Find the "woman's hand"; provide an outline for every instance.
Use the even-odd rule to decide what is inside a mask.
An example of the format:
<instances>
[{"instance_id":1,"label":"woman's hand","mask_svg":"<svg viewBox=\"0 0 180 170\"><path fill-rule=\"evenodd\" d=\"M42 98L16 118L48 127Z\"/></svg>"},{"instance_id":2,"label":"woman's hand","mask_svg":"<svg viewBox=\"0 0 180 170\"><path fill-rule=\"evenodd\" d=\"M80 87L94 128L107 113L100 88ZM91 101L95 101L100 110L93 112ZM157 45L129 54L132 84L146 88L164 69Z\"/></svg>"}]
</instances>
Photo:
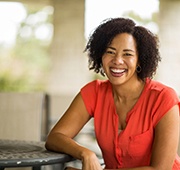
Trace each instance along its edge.
<instances>
[{"instance_id":1,"label":"woman's hand","mask_svg":"<svg viewBox=\"0 0 180 170\"><path fill-rule=\"evenodd\" d=\"M95 153L91 151L87 151L83 154L81 155L83 156L82 163L82 170L103 170L103 169L100 164L98 159Z\"/></svg>"},{"instance_id":2,"label":"woman's hand","mask_svg":"<svg viewBox=\"0 0 180 170\"><path fill-rule=\"evenodd\" d=\"M73 167L67 167L63 170L103 170L103 169L100 164L98 159L95 153L87 149L84 149L81 155L82 165L82 169L78 169Z\"/></svg>"}]
</instances>

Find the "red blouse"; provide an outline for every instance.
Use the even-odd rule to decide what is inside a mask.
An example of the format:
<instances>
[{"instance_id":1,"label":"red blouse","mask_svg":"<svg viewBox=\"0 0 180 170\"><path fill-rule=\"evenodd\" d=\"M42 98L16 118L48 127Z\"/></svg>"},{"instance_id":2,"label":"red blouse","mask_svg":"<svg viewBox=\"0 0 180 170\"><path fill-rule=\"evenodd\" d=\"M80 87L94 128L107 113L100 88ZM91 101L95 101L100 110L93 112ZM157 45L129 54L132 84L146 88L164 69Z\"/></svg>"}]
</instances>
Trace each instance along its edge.
<instances>
[{"instance_id":1,"label":"red blouse","mask_svg":"<svg viewBox=\"0 0 180 170\"><path fill-rule=\"evenodd\" d=\"M148 166L150 163L150 159L152 150L152 146L154 137L154 129L157 124L161 119L168 111L172 107L177 104L178 104L180 108L180 102L177 95L173 89L153 80L147 79L146 84L142 93L140 97L135 105L131 111L127 114L126 121L126 128L118 134L118 125L119 119L117 115L112 92L112 87L109 81L107 79L106 81L96 80L85 85L81 90L81 94L88 112L94 118L94 122L95 130L97 141L101 149L106 167L107 168L127 168L143 166ZM174 170L180 169L180 159L177 154L174 164L173 169Z\"/></svg>"}]
</instances>

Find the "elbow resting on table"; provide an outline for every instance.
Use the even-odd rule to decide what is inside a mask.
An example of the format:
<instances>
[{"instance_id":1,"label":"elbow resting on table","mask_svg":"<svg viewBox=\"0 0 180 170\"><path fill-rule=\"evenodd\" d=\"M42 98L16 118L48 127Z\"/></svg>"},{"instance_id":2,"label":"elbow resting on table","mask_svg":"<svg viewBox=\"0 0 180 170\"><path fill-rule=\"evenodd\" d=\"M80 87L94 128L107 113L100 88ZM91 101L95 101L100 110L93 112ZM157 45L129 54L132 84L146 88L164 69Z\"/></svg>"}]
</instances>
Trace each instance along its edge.
<instances>
[{"instance_id":1,"label":"elbow resting on table","mask_svg":"<svg viewBox=\"0 0 180 170\"><path fill-rule=\"evenodd\" d=\"M71 138L59 132L52 132L54 133L50 133L48 136L45 144L45 148L48 150L57 152L66 153L67 151L67 147L73 143Z\"/></svg>"},{"instance_id":2,"label":"elbow resting on table","mask_svg":"<svg viewBox=\"0 0 180 170\"><path fill-rule=\"evenodd\" d=\"M49 135L45 143L45 148L48 150L52 150L52 146L51 141L49 138Z\"/></svg>"},{"instance_id":3,"label":"elbow resting on table","mask_svg":"<svg viewBox=\"0 0 180 170\"><path fill-rule=\"evenodd\" d=\"M51 150L50 145L48 141L45 142L45 147L47 150Z\"/></svg>"},{"instance_id":4,"label":"elbow resting on table","mask_svg":"<svg viewBox=\"0 0 180 170\"><path fill-rule=\"evenodd\" d=\"M60 151L60 148L57 148L57 143L59 143L59 138L57 141L56 136L58 134L49 134L45 143L45 147L47 150L54 151ZM58 136L60 135L59 133Z\"/></svg>"}]
</instances>

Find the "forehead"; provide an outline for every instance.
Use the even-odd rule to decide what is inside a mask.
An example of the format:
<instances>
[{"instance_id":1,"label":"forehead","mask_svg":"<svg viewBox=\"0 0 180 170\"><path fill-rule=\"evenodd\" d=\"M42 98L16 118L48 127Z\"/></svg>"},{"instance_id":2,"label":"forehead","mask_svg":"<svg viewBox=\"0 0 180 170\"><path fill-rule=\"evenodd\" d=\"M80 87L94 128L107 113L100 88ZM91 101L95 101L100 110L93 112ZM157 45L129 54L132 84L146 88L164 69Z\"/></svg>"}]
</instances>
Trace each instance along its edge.
<instances>
[{"instance_id":1,"label":"forehead","mask_svg":"<svg viewBox=\"0 0 180 170\"><path fill-rule=\"evenodd\" d=\"M109 45L110 46L114 46L127 47L136 48L136 42L134 38L131 34L125 33L120 33L122 34L118 34L114 37Z\"/></svg>"}]
</instances>

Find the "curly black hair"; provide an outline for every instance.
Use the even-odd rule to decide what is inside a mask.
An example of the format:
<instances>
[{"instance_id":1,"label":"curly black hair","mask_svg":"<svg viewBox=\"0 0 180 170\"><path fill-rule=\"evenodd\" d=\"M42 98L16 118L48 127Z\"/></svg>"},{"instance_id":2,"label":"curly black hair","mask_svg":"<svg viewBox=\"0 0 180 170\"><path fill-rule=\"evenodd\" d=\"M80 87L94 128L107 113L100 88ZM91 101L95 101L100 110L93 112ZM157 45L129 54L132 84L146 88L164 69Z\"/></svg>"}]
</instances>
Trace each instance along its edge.
<instances>
[{"instance_id":1,"label":"curly black hair","mask_svg":"<svg viewBox=\"0 0 180 170\"><path fill-rule=\"evenodd\" d=\"M140 26L136 26L135 22L133 20L126 18L109 18L111 19L104 20L95 30L89 38L89 39L86 46L84 52L88 52L89 62L89 70L93 70L97 73L101 73L104 77L104 75L102 71L102 57L105 52L106 49L116 35L122 33L127 33L132 35L135 39L137 45L138 57L138 62L141 68L141 71L136 73L141 80L143 80L148 77L152 78L155 73L158 66L159 61L161 61L161 59L159 51L159 44L158 37L149 30L144 27Z\"/></svg>"}]
</instances>

